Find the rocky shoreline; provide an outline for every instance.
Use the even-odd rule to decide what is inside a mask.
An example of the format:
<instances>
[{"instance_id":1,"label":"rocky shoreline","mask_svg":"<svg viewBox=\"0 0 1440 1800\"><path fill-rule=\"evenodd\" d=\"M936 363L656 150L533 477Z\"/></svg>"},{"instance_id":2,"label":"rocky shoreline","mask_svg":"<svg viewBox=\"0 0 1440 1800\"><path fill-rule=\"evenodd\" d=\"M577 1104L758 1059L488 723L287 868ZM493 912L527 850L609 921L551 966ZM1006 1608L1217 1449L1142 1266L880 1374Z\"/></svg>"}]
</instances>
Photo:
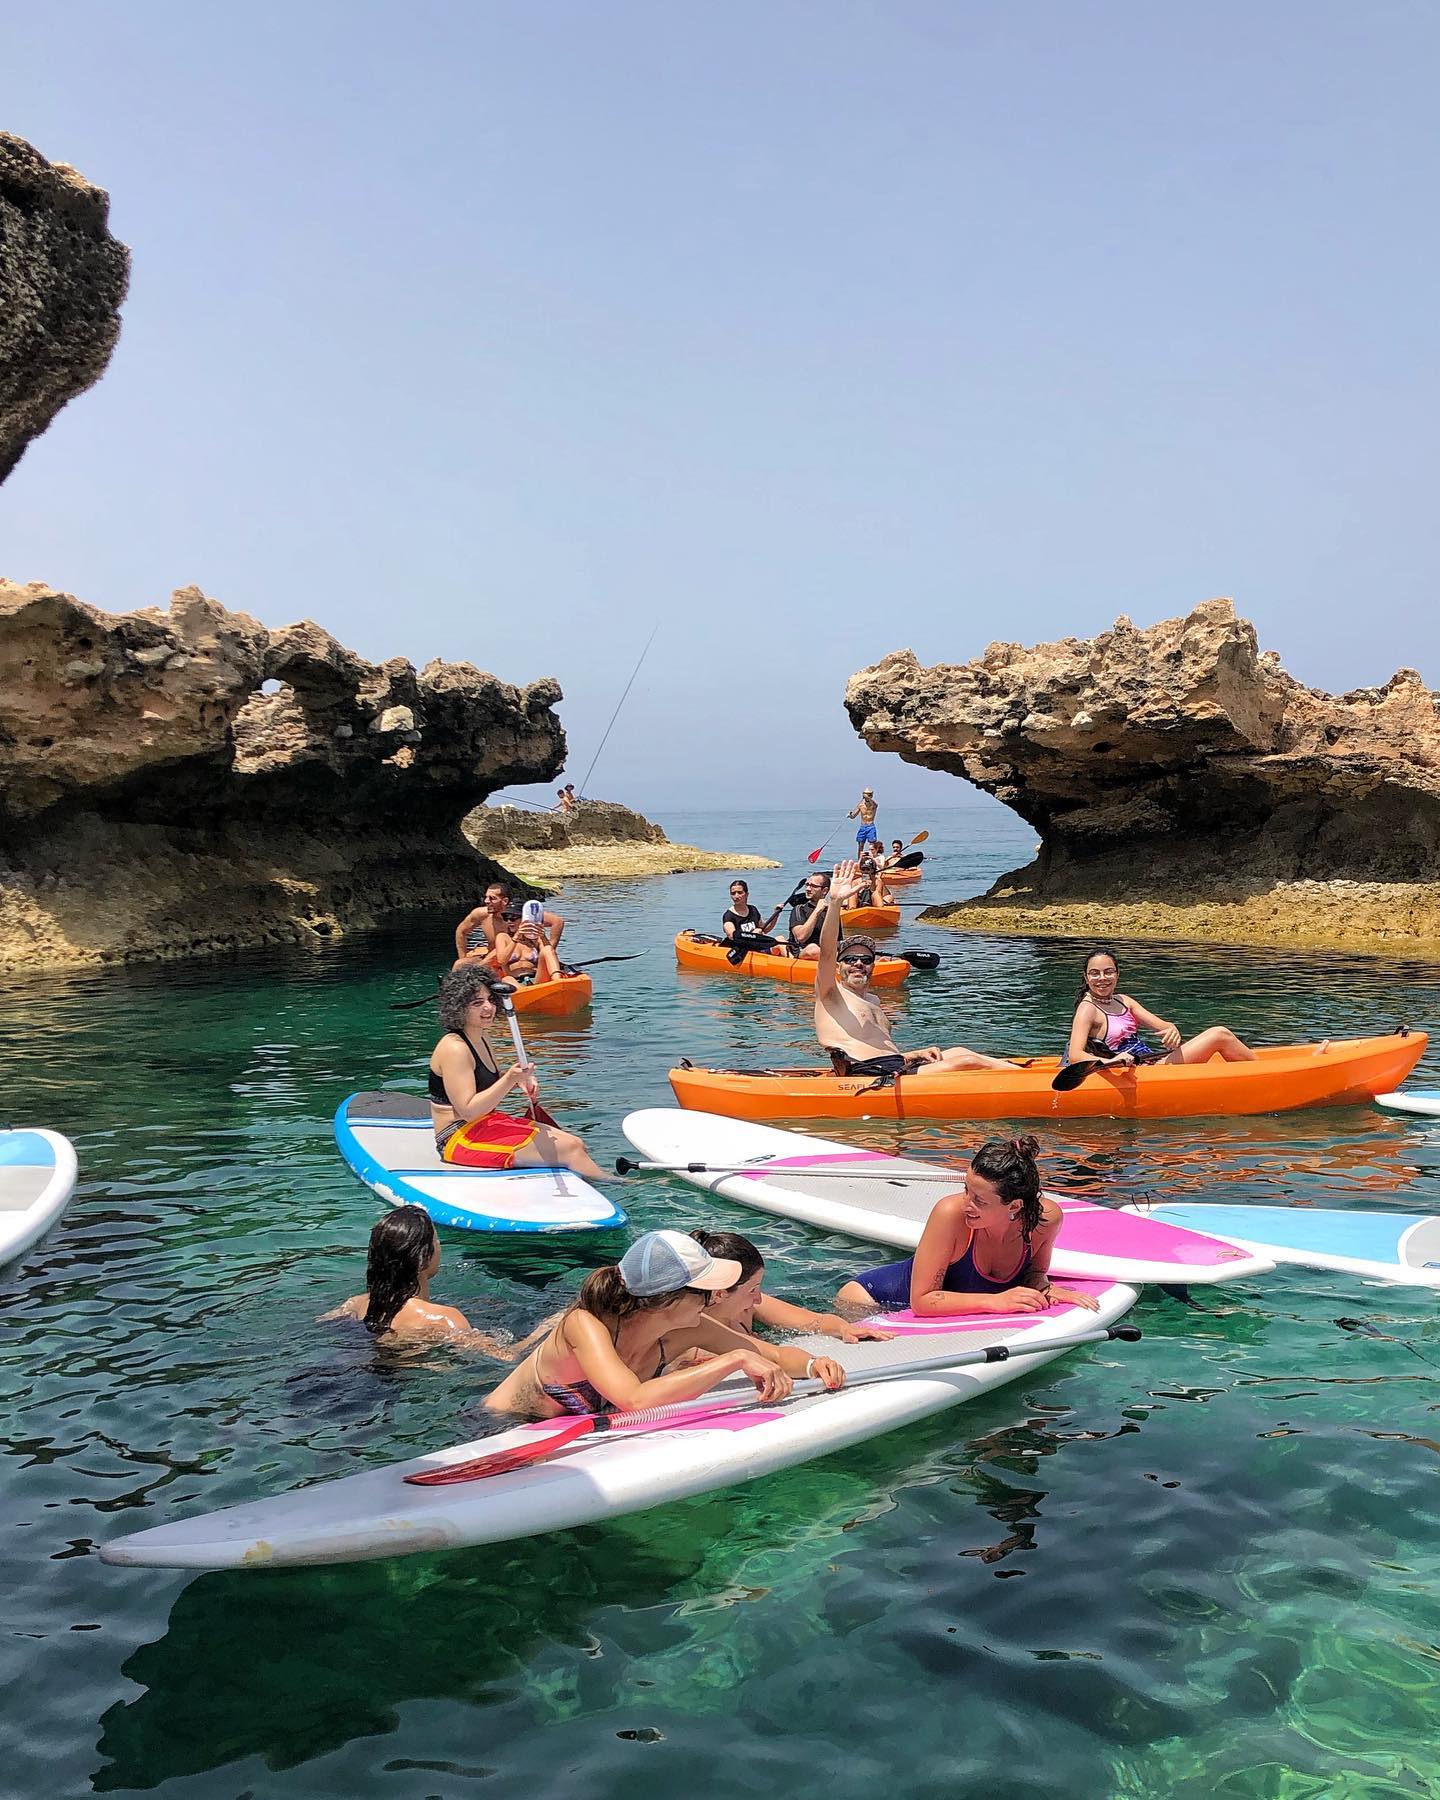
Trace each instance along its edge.
<instances>
[{"instance_id":1,"label":"rocky shoreline","mask_svg":"<svg viewBox=\"0 0 1440 1800\"><path fill-rule=\"evenodd\" d=\"M536 812L508 806L478 808L465 819L465 834L476 847L522 879L542 885L565 879L616 879L687 872L762 869L782 866L772 859L744 853L717 852L670 841L662 828L635 811L613 803L585 800L572 813Z\"/></svg>"},{"instance_id":2,"label":"rocky shoreline","mask_svg":"<svg viewBox=\"0 0 1440 1800\"><path fill-rule=\"evenodd\" d=\"M871 747L965 779L1004 802L1041 833L1036 859L1000 878L984 897L929 909L927 920L967 929L1090 939L1129 938L1268 944L1392 956L1440 955L1440 703L1415 670L1401 669L1382 686L1332 695L1296 682L1225 598L1142 630L1123 618L1097 638L1038 645L993 644L971 664L922 667L911 651L896 652L851 678L845 699L851 721Z\"/></svg>"}]
</instances>

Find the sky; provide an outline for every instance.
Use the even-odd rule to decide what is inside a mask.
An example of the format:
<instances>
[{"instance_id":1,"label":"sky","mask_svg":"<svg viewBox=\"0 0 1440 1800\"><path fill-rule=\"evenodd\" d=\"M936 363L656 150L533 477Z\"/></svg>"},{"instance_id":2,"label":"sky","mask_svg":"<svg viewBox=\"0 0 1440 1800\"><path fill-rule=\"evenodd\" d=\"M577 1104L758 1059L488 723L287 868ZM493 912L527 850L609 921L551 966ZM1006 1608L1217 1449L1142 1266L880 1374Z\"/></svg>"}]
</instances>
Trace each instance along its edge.
<instances>
[{"instance_id":1,"label":"sky","mask_svg":"<svg viewBox=\"0 0 1440 1800\"><path fill-rule=\"evenodd\" d=\"M1408 0L1159 6L1139 0L725 0L480 0L476 4L22 5L0 0L0 123L112 193L112 229L134 252L122 337L107 374L33 445L0 493L0 575L48 582L110 612L157 604L189 582L274 627L307 616L367 657L469 660L515 682L556 675L578 782L651 630L659 631L587 791L644 807L849 803L865 782L892 806L971 799L967 785L866 750L842 710L847 675L904 646L926 661L966 662L990 643L1094 635L1124 612L1142 626L1228 593L1294 675L1324 688L1370 685L1411 664L1440 686L1436 193L1440 9Z\"/></svg>"}]
</instances>

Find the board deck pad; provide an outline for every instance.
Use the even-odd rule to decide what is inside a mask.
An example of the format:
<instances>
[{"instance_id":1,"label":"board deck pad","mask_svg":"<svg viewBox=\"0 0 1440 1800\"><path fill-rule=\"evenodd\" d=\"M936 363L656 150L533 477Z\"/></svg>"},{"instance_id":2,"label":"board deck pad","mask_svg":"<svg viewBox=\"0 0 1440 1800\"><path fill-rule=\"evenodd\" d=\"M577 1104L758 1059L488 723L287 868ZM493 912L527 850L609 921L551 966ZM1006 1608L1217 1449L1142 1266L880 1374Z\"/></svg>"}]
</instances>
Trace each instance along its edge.
<instances>
[{"instance_id":1,"label":"board deck pad","mask_svg":"<svg viewBox=\"0 0 1440 1800\"><path fill-rule=\"evenodd\" d=\"M33 1128L0 1128L0 1267L14 1261L39 1240L63 1212L73 1192L77 1176L76 1154L70 1142L58 1133Z\"/></svg>"},{"instance_id":2,"label":"board deck pad","mask_svg":"<svg viewBox=\"0 0 1440 1800\"><path fill-rule=\"evenodd\" d=\"M676 1166L681 1178L741 1204L909 1252L915 1249L931 1211L942 1198L963 1189L965 1170L865 1149L768 1126L679 1109L656 1108L632 1113L622 1124L627 1138L649 1159ZM1274 1261L1227 1239L1071 1196L1051 1195L1065 1216L1051 1259L1051 1273L1061 1278L1086 1277L1124 1281L1202 1284L1268 1272ZM738 1171L730 1174L685 1171L690 1161Z\"/></svg>"},{"instance_id":3,"label":"board deck pad","mask_svg":"<svg viewBox=\"0 0 1440 1800\"><path fill-rule=\"evenodd\" d=\"M484 1170L446 1163L436 1148L428 1102L417 1095L387 1091L354 1094L342 1103L334 1121L337 1146L355 1174L391 1205L415 1204L424 1208L439 1225L479 1231L546 1233L614 1228L626 1224L626 1214L589 1183L567 1169Z\"/></svg>"}]
</instances>

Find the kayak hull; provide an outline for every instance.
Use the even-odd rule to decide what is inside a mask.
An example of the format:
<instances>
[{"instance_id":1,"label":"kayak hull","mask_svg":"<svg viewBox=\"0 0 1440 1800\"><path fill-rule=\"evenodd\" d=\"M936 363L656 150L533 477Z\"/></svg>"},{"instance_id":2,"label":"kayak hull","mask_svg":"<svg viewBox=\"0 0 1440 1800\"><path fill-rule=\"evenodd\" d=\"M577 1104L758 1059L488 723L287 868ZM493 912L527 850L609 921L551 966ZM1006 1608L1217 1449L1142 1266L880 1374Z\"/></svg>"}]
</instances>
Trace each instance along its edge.
<instances>
[{"instance_id":1,"label":"kayak hull","mask_svg":"<svg viewBox=\"0 0 1440 1800\"><path fill-rule=\"evenodd\" d=\"M898 868L885 871L884 878L887 886L903 885L918 883L923 877L923 870L916 868Z\"/></svg>"},{"instance_id":2,"label":"kayak hull","mask_svg":"<svg viewBox=\"0 0 1440 1800\"><path fill-rule=\"evenodd\" d=\"M1405 1285L1440 1288L1440 1215L1385 1212L1380 1209L1325 1210L1307 1207L1279 1207L1181 1202L1134 1206L1133 1211L1214 1234L1273 1258L1275 1262L1344 1273Z\"/></svg>"},{"instance_id":3,"label":"kayak hull","mask_svg":"<svg viewBox=\"0 0 1440 1800\"><path fill-rule=\"evenodd\" d=\"M879 1084L872 1078L839 1076L820 1070L746 1072L695 1068L673 1068L668 1077L681 1107L752 1120L827 1118L993 1119L1102 1117L1146 1119L1269 1113L1307 1107L1364 1103L1394 1088L1414 1067L1428 1046L1425 1032L1369 1038L1333 1041L1323 1050L1306 1044L1262 1049L1250 1063L1159 1064L1099 1069L1069 1093L1056 1093L1050 1084L1060 1065L1057 1057L1038 1058L1027 1068L954 1072L923 1071Z\"/></svg>"},{"instance_id":4,"label":"kayak hull","mask_svg":"<svg viewBox=\"0 0 1440 1800\"><path fill-rule=\"evenodd\" d=\"M544 1016L566 1016L590 1005L593 998L593 982L589 973L581 973L515 987L511 1000L515 1013Z\"/></svg>"},{"instance_id":5,"label":"kayak hull","mask_svg":"<svg viewBox=\"0 0 1440 1800\"><path fill-rule=\"evenodd\" d=\"M1133 1287L1099 1282L1090 1286L1096 1312L1065 1305L1022 1317L983 1316L962 1322L892 1320L900 1335L890 1342L844 1346L824 1337L798 1340L808 1352L833 1356L854 1372L880 1369L907 1360L1001 1344L1011 1347L1011 1360L918 1372L832 1394L806 1394L772 1407L721 1410L714 1395L671 1425L592 1436L554 1459L486 1479L432 1488L405 1483L405 1474L436 1469L548 1435L554 1421L524 1425L488 1438L267 1499L153 1527L102 1546L101 1557L111 1564L198 1569L259 1569L341 1563L518 1539L606 1520L727 1487L820 1457L918 1420L1037 1370L1063 1352L1047 1342L1112 1324L1134 1305Z\"/></svg>"},{"instance_id":6,"label":"kayak hull","mask_svg":"<svg viewBox=\"0 0 1440 1800\"><path fill-rule=\"evenodd\" d=\"M68 1138L44 1128L0 1128L0 1268L16 1260L32 1247L62 1215L73 1193L78 1173L76 1153Z\"/></svg>"},{"instance_id":7,"label":"kayak hull","mask_svg":"<svg viewBox=\"0 0 1440 1800\"><path fill-rule=\"evenodd\" d=\"M848 933L872 931L898 927L901 921L901 909L898 905L872 906L843 909L841 915L842 931Z\"/></svg>"},{"instance_id":8,"label":"kayak hull","mask_svg":"<svg viewBox=\"0 0 1440 1800\"><path fill-rule=\"evenodd\" d=\"M914 1251L933 1205L964 1185L964 1169L895 1156L767 1126L678 1109L654 1108L628 1114L621 1127L627 1139L646 1159L674 1165L679 1178L740 1205L892 1247L904 1255ZM1259 1252L1240 1250L1222 1234L1206 1235L1076 1197L1052 1194L1065 1216L1049 1265L1054 1276L1116 1280L1127 1283L1206 1284L1271 1272L1275 1262ZM693 1161L719 1168L745 1163L744 1173L718 1174L684 1168Z\"/></svg>"},{"instance_id":9,"label":"kayak hull","mask_svg":"<svg viewBox=\"0 0 1440 1800\"><path fill-rule=\"evenodd\" d=\"M624 1227L628 1216L597 1189L569 1170L550 1168L486 1170L445 1163L436 1150L429 1105L420 1097L391 1090L350 1095L340 1106L333 1121L337 1147L354 1174L390 1206L418 1205L440 1226L486 1233L552 1234Z\"/></svg>"},{"instance_id":10,"label":"kayak hull","mask_svg":"<svg viewBox=\"0 0 1440 1800\"><path fill-rule=\"evenodd\" d=\"M692 931L681 931L674 940L676 958L680 967L710 973L757 976L793 985L813 986L818 965L816 959L796 958L751 951L736 965L728 960L728 944L701 942ZM875 962L871 983L878 987L898 987L910 973L910 964L903 959L881 957Z\"/></svg>"}]
</instances>

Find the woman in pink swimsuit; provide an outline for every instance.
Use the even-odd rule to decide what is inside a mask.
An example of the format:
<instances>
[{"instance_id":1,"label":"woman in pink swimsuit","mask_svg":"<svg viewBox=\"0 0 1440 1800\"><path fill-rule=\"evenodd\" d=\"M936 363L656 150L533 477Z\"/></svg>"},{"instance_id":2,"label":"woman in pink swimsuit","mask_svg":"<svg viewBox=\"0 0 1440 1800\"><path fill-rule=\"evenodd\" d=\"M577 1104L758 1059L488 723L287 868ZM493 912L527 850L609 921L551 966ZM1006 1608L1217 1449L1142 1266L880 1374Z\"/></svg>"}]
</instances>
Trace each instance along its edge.
<instances>
[{"instance_id":1,"label":"woman in pink swimsuit","mask_svg":"<svg viewBox=\"0 0 1440 1800\"><path fill-rule=\"evenodd\" d=\"M1211 1026L1183 1042L1179 1028L1118 991L1118 966L1113 953L1107 949L1092 950L1084 965L1084 981L1072 1023L1066 1054L1066 1062L1094 1059L1106 1063L1134 1064L1137 1054L1151 1050L1141 1034L1142 1027L1153 1032L1168 1054L1154 1059L1177 1063L1202 1063L1217 1056L1226 1061L1255 1060L1255 1052L1225 1025Z\"/></svg>"}]
</instances>

